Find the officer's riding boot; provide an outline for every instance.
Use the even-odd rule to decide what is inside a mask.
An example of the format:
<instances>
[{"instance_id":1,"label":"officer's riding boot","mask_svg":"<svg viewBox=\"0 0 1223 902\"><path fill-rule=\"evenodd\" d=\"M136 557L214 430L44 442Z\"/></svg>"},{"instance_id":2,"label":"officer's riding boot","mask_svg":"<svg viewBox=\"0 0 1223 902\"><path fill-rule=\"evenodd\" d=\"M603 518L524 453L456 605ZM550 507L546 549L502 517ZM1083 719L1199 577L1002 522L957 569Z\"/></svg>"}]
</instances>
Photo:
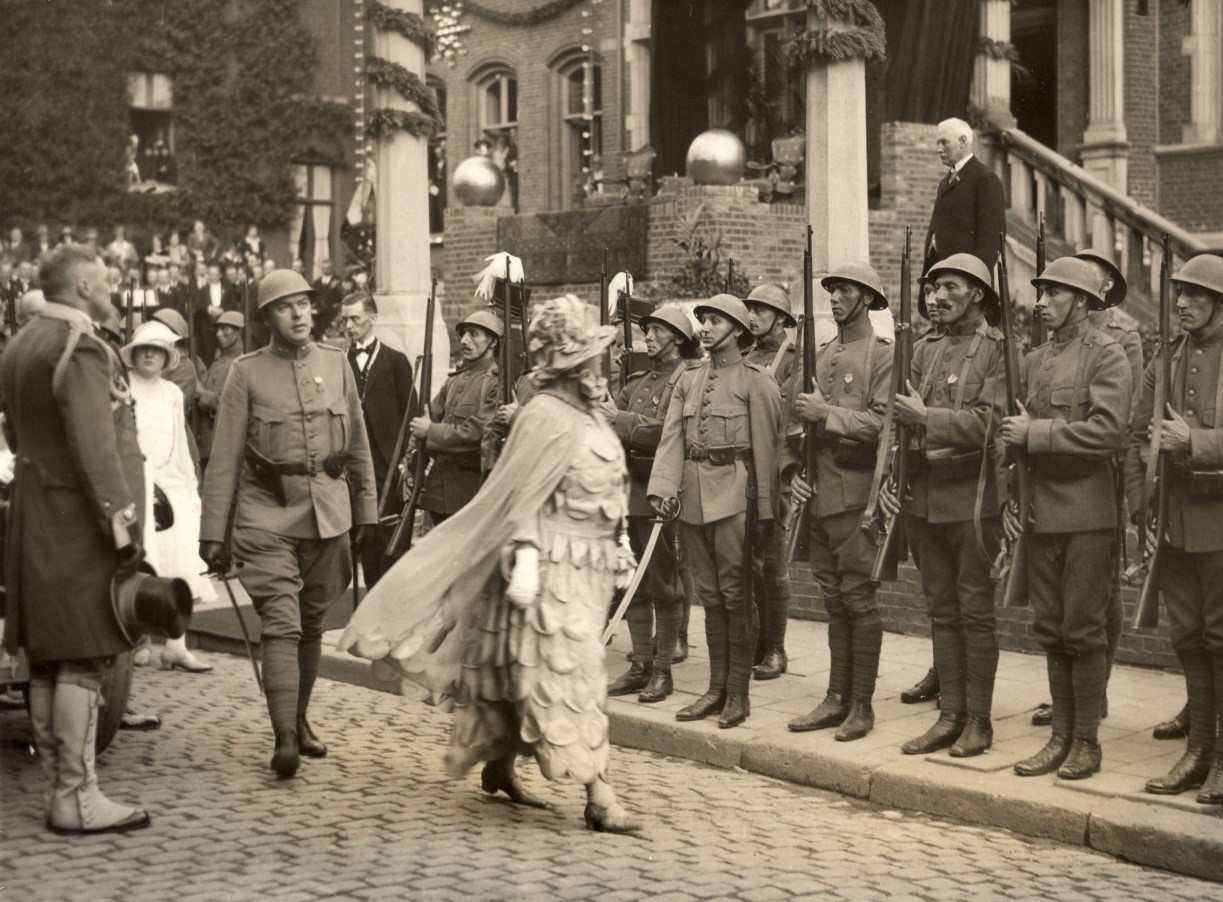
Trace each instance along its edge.
<instances>
[{"instance_id":1,"label":"officer's riding boot","mask_svg":"<svg viewBox=\"0 0 1223 902\"><path fill-rule=\"evenodd\" d=\"M54 687L51 722L56 744L57 780L48 825L52 832L60 835L127 831L147 827L151 819L146 811L115 803L104 796L98 787L94 762L97 724L100 698L96 690L73 683L58 681Z\"/></svg>"},{"instance_id":2,"label":"officer's riding boot","mask_svg":"<svg viewBox=\"0 0 1223 902\"><path fill-rule=\"evenodd\" d=\"M782 553L777 551L765 557L763 564L763 582L764 593L759 600L760 620L759 638L757 643L758 655L753 672L754 678L761 681L776 679L788 671L788 661L785 651L785 638L792 595L788 568L781 559Z\"/></svg>"},{"instance_id":3,"label":"officer's riding boot","mask_svg":"<svg viewBox=\"0 0 1223 902\"><path fill-rule=\"evenodd\" d=\"M1153 730L1152 736L1157 740L1173 740L1185 738L1190 728L1190 711L1188 701L1180 712L1172 718L1157 725Z\"/></svg>"},{"instance_id":4,"label":"officer's riding boot","mask_svg":"<svg viewBox=\"0 0 1223 902\"><path fill-rule=\"evenodd\" d=\"M952 746L964 732L966 716L965 675L965 657L962 637L959 629L941 625L932 626L934 660L942 690L939 703L940 713L936 722L922 735L901 745L901 752L908 755L926 754Z\"/></svg>"},{"instance_id":5,"label":"officer's riding boot","mask_svg":"<svg viewBox=\"0 0 1223 902\"><path fill-rule=\"evenodd\" d=\"M44 796L44 819L49 827L51 823L51 813L55 795L56 782L58 773L58 755L55 735L53 727L53 716L55 684L52 679L32 677L28 685L27 693L28 707L37 752L42 764L47 786Z\"/></svg>"},{"instance_id":6,"label":"officer's riding boot","mask_svg":"<svg viewBox=\"0 0 1223 902\"><path fill-rule=\"evenodd\" d=\"M1102 754L1098 739L1100 716L1100 701L1102 697L1106 668L1106 653L1102 650L1082 653L1072 659L1072 672L1075 712L1073 741L1069 755L1058 771L1058 776L1063 779L1073 780L1086 779L1100 770Z\"/></svg>"},{"instance_id":7,"label":"officer's riding boot","mask_svg":"<svg viewBox=\"0 0 1223 902\"><path fill-rule=\"evenodd\" d=\"M729 645L730 658L728 670L726 702L718 722L719 728L731 728L744 722L750 713L749 691L752 672L752 660L759 630L756 608L751 598L744 598L735 609L728 609Z\"/></svg>"},{"instance_id":8,"label":"officer's riding boot","mask_svg":"<svg viewBox=\"0 0 1223 902\"><path fill-rule=\"evenodd\" d=\"M298 696L300 679L298 659L298 641L266 636L262 642L263 678L267 705L275 737L275 750L269 766L279 777L292 777L296 772L300 764L297 727Z\"/></svg>"},{"instance_id":9,"label":"officer's riding boot","mask_svg":"<svg viewBox=\"0 0 1223 902\"><path fill-rule=\"evenodd\" d=\"M1219 739L1216 739L1214 760L1206 780L1196 797L1196 801L1202 804L1223 805L1223 749ZM1217 736L1219 730L1223 729L1223 654L1216 653L1212 654L1213 661L1214 679L1213 686L1216 705L1214 721Z\"/></svg>"},{"instance_id":10,"label":"officer's riding boot","mask_svg":"<svg viewBox=\"0 0 1223 902\"><path fill-rule=\"evenodd\" d=\"M654 620L652 607L648 599L640 598L631 602L624 618L628 625L632 647L631 665L628 671L612 682L607 689L608 696L622 696L638 693L646 687L650 679L654 652L653 633Z\"/></svg>"},{"instance_id":11,"label":"officer's riding boot","mask_svg":"<svg viewBox=\"0 0 1223 902\"><path fill-rule=\"evenodd\" d=\"M993 733L991 720L993 695L999 655L996 636L992 630L986 630L979 633L968 632L965 638L967 719L964 731L949 751L949 755L956 758L973 757L982 754L992 746Z\"/></svg>"},{"instance_id":12,"label":"officer's riding boot","mask_svg":"<svg viewBox=\"0 0 1223 902\"><path fill-rule=\"evenodd\" d=\"M791 732L804 732L838 726L845 720L849 710L849 694L852 681L852 668L853 658L851 625L848 614L843 611L829 611L828 640L830 655L830 669L827 693L822 702L808 714L792 719L787 726Z\"/></svg>"},{"instance_id":13,"label":"officer's riding boot","mask_svg":"<svg viewBox=\"0 0 1223 902\"><path fill-rule=\"evenodd\" d=\"M299 686L298 691L296 725L299 752L302 756L316 758L326 757L328 747L314 734L306 717L307 710L317 674L321 652L321 637L301 638L298 645Z\"/></svg>"},{"instance_id":14,"label":"officer's riding boot","mask_svg":"<svg viewBox=\"0 0 1223 902\"><path fill-rule=\"evenodd\" d=\"M652 671L649 681L637 697L640 703L656 703L664 700L672 694L673 688L671 669L680 617L680 603L676 600L655 601L654 610L655 633L654 642L654 655Z\"/></svg>"},{"instance_id":15,"label":"officer's riding boot","mask_svg":"<svg viewBox=\"0 0 1223 902\"><path fill-rule=\"evenodd\" d=\"M1058 769L1066 759L1070 751L1075 720L1075 697L1071 672L1071 658L1064 653L1049 651L1047 655L1047 666L1052 702L1052 735L1046 746L1034 755L1015 764L1014 772L1021 776L1037 776L1050 773Z\"/></svg>"},{"instance_id":16,"label":"officer's riding boot","mask_svg":"<svg viewBox=\"0 0 1223 902\"><path fill-rule=\"evenodd\" d=\"M849 713L834 737L837 741L852 741L863 738L874 728L874 717L872 700L877 680L882 641L882 620L877 610L866 614L853 616L851 620L853 655L851 702Z\"/></svg>"},{"instance_id":17,"label":"officer's riding boot","mask_svg":"<svg viewBox=\"0 0 1223 902\"><path fill-rule=\"evenodd\" d=\"M1202 786L1209 773L1217 740L1211 727L1215 716L1215 698L1213 664L1211 654L1198 650L1177 651L1185 676L1192 724L1185 753L1167 775L1147 781L1145 788L1148 793L1170 795L1177 794Z\"/></svg>"},{"instance_id":18,"label":"officer's riding boot","mask_svg":"<svg viewBox=\"0 0 1223 902\"><path fill-rule=\"evenodd\" d=\"M705 607L705 631L709 657L710 674L708 691L692 704L680 709L676 714L677 721L690 721L699 720L722 711L726 702L729 659L727 609L723 606L709 606Z\"/></svg>"}]
</instances>

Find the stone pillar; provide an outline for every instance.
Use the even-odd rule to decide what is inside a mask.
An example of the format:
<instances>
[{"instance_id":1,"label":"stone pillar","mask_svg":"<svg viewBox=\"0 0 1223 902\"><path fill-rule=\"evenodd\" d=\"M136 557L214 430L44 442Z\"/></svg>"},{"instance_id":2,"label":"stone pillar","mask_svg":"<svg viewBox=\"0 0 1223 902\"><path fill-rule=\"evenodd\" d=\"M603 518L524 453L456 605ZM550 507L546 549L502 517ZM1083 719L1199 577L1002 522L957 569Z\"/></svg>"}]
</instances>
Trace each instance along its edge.
<instances>
[{"instance_id":1,"label":"stone pillar","mask_svg":"<svg viewBox=\"0 0 1223 902\"><path fill-rule=\"evenodd\" d=\"M1183 39L1182 52L1191 57L1191 121L1183 127L1182 142L1188 144L1212 144L1218 142L1221 131L1221 94L1223 90L1223 68L1220 58L1220 40L1223 35L1223 24L1219 21L1223 13L1217 0L1195 0L1192 4L1191 34Z\"/></svg>"},{"instance_id":2,"label":"stone pillar","mask_svg":"<svg viewBox=\"0 0 1223 902\"><path fill-rule=\"evenodd\" d=\"M975 60L973 77L970 92L970 102L984 113L997 126L1007 128L1014 127L1015 120L1011 110L1011 62L1005 59L996 59L983 50L979 50ZM979 35L992 41L1009 44L1011 35L1011 0L981 0Z\"/></svg>"},{"instance_id":3,"label":"stone pillar","mask_svg":"<svg viewBox=\"0 0 1223 902\"><path fill-rule=\"evenodd\" d=\"M1125 52L1124 28L1126 3L1122 0L1089 0L1089 115L1081 149L1083 168L1124 194L1128 188L1128 143L1124 118Z\"/></svg>"},{"instance_id":4,"label":"stone pillar","mask_svg":"<svg viewBox=\"0 0 1223 902\"><path fill-rule=\"evenodd\" d=\"M376 278L380 328L388 329L401 338L409 359L414 363L423 350L425 317L431 280L428 201L427 142L400 131L376 143ZM423 79L425 64L423 51L415 44L391 31L377 30L373 41L375 55L400 64ZM433 336L433 386L440 387L449 368L449 338L439 305ZM416 108L393 90L377 88L374 107L412 110ZM389 6L422 16L423 0L387 0Z\"/></svg>"},{"instance_id":5,"label":"stone pillar","mask_svg":"<svg viewBox=\"0 0 1223 902\"><path fill-rule=\"evenodd\" d=\"M650 45L652 20L651 13L651 0L628 0L628 16L623 37L624 62L628 68L630 89L628 107L625 119L627 137L625 151L636 151L650 143L649 128L652 78Z\"/></svg>"}]
</instances>

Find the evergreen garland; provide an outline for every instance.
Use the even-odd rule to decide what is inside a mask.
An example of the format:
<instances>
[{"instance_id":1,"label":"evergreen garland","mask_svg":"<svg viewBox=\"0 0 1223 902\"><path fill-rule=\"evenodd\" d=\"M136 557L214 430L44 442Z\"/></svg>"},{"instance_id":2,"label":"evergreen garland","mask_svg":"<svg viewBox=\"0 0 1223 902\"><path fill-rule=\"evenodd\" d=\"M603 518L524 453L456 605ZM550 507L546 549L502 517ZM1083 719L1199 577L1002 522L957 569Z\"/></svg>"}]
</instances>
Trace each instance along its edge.
<instances>
[{"instance_id":1,"label":"evergreen garland","mask_svg":"<svg viewBox=\"0 0 1223 902\"><path fill-rule=\"evenodd\" d=\"M419 139L427 139L435 133L437 126L437 119L420 112L385 108L381 108L374 111L367 116L365 128L367 136L374 139L392 137L397 132L401 131Z\"/></svg>"},{"instance_id":2,"label":"evergreen garland","mask_svg":"<svg viewBox=\"0 0 1223 902\"><path fill-rule=\"evenodd\" d=\"M471 13L477 17L496 24L519 27L532 26L550 20L579 5L584 0L551 0L525 12L509 12L493 8L474 0L463 0L463 10Z\"/></svg>"},{"instance_id":3,"label":"evergreen garland","mask_svg":"<svg viewBox=\"0 0 1223 902\"><path fill-rule=\"evenodd\" d=\"M785 44L785 50L791 67L807 66L817 61L841 61L856 59L883 61L886 55L884 22L876 7L867 0L807 0L807 6L817 17L850 23L850 28L838 30L828 28L805 29Z\"/></svg>"},{"instance_id":4,"label":"evergreen garland","mask_svg":"<svg viewBox=\"0 0 1223 902\"><path fill-rule=\"evenodd\" d=\"M379 0L367 0L365 15L367 21L378 30L395 32L421 48L427 61L433 58L436 50L436 38L433 32L428 29L420 16L387 5Z\"/></svg>"},{"instance_id":5,"label":"evergreen garland","mask_svg":"<svg viewBox=\"0 0 1223 902\"><path fill-rule=\"evenodd\" d=\"M993 39L983 35L979 37L978 48L979 52L995 60L1018 63L1020 59L1017 49L1011 42Z\"/></svg>"},{"instance_id":6,"label":"evergreen garland","mask_svg":"<svg viewBox=\"0 0 1223 902\"><path fill-rule=\"evenodd\" d=\"M366 59L362 68L362 76L369 84L391 89L406 100L415 104L423 114L433 118L439 127L442 117L433 93L421 78L398 63L374 55Z\"/></svg>"}]
</instances>

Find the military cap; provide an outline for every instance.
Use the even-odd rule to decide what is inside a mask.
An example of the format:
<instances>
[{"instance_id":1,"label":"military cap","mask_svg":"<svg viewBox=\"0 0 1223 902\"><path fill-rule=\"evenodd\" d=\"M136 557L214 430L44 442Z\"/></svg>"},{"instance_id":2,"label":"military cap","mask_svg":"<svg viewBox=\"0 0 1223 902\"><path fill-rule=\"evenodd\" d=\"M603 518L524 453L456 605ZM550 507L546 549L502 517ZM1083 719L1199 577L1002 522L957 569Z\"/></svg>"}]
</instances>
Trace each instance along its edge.
<instances>
[{"instance_id":1,"label":"military cap","mask_svg":"<svg viewBox=\"0 0 1223 902\"><path fill-rule=\"evenodd\" d=\"M1088 296L1088 309L1093 310L1102 310L1114 305L1107 301L1100 291L1102 287L1097 272L1092 264L1072 256L1066 256L1057 259L1048 264L1043 273L1031 280L1031 284L1039 289L1046 285L1059 285L1082 293Z\"/></svg>"},{"instance_id":2,"label":"military cap","mask_svg":"<svg viewBox=\"0 0 1223 902\"><path fill-rule=\"evenodd\" d=\"M245 319L242 313L235 311L224 311L219 316L215 322L213 327L222 326L228 326L240 329L244 328L245 324Z\"/></svg>"},{"instance_id":3,"label":"military cap","mask_svg":"<svg viewBox=\"0 0 1223 902\"><path fill-rule=\"evenodd\" d=\"M1204 253L1190 259L1172 276L1171 281L1177 284L1193 285L1213 292L1223 301L1223 257L1208 253Z\"/></svg>"},{"instance_id":4,"label":"military cap","mask_svg":"<svg viewBox=\"0 0 1223 902\"><path fill-rule=\"evenodd\" d=\"M702 319L705 314L713 312L726 317L741 326L745 331L750 332L748 311L743 301L732 295L723 293L715 295L706 301L696 304L692 312L698 319Z\"/></svg>"},{"instance_id":5,"label":"military cap","mask_svg":"<svg viewBox=\"0 0 1223 902\"><path fill-rule=\"evenodd\" d=\"M866 289L873 293L874 297L867 305L870 310L888 310L888 302L879 276L873 267L868 264L859 262L849 262L840 265L821 278L821 286L827 291L831 292L830 285L838 281L850 282Z\"/></svg>"},{"instance_id":6,"label":"military cap","mask_svg":"<svg viewBox=\"0 0 1223 902\"><path fill-rule=\"evenodd\" d=\"M277 269L262 278L259 283L257 305L260 310L273 302L296 295L303 294L313 298L316 293L306 280L303 275L290 269Z\"/></svg>"},{"instance_id":7,"label":"military cap","mask_svg":"<svg viewBox=\"0 0 1223 902\"><path fill-rule=\"evenodd\" d=\"M769 283L763 283L753 288L744 301L748 304L758 304L772 308L784 316L786 325L793 327L797 325L797 319L792 315L790 300L787 292L780 286Z\"/></svg>"},{"instance_id":8,"label":"military cap","mask_svg":"<svg viewBox=\"0 0 1223 902\"><path fill-rule=\"evenodd\" d=\"M1074 254L1076 258L1097 264L1106 270L1112 280L1112 284L1105 293L1105 297L1110 307L1119 305L1125 300L1128 290L1127 282L1119 268L1110 257L1103 253L1092 249L1087 249Z\"/></svg>"},{"instance_id":9,"label":"military cap","mask_svg":"<svg viewBox=\"0 0 1223 902\"><path fill-rule=\"evenodd\" d=\"M162 323L170 328L180 339L188 336L189 329L186 319L179 313L175 310L170 308L161 308L152 314L151 319Z\"/></svg>"},{"instance_id":10,"label":"military cap","mask_svg":"<svg viewBox=\"0 0 1223 902\"><path fill-rule=\"evenodd\" d=\"M456 332L461 336L465 329L475 326L483 329L499 339L503 337L504 331L502 320L488 309L482 309L474 312L456 325Z\"/></svg>"},{"instance_id":11,"label":"military cap","mask_svg":"<svg viewBox=\"0 0 1223 902\"><path fill-rule=\"evenodd\" d=\"M924 276L927 281L934 281L939 273L954 272L968 277L985 290L982 302L982 309L987 321L992 325L997 325L1001 319L1000 299L992 284L991 274L988 267L976 255L969 253L957 253L931 266ZM924 296L919 303L925 316Z\"/></svg>"}]
</instances>

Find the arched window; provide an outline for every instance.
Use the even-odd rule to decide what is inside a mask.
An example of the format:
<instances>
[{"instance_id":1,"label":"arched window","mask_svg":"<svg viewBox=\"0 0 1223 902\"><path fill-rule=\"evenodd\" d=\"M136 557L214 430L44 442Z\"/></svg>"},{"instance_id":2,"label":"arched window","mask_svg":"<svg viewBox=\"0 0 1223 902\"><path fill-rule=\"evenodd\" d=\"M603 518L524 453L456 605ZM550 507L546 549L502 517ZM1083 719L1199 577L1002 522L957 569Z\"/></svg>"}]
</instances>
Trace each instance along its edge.
<instances>
[{"instance_id":1,"label":"arched window","mask_svg":"<svg viewBox=\"0 0 1223 902\"><path fill-rule=\"evenodd\" d=\"M507 184L506 200L516 211L518 206L518 152L517 143L518 121L518 83L515 71L507 66L498 64L479 70L473 81L476 96L474 106L478 119L478 133L474 148L475 152L490 156L494 163L505 173Z\"/></svg>"},{"instance_id":2,"label":"arched window","mask_svg":"<svg viewBox=\"0 0 1223 902\"><path fill-rule=\"evenodd\" d=\"M553 167L555 174L553 196L562 209L579 205L583 198L601 189L603 141L601 69L598 58L592 54L576 51L560 58L554 65L554 98L559 120L557 156L560 165Z\"/></svg>"}]
</instances>

